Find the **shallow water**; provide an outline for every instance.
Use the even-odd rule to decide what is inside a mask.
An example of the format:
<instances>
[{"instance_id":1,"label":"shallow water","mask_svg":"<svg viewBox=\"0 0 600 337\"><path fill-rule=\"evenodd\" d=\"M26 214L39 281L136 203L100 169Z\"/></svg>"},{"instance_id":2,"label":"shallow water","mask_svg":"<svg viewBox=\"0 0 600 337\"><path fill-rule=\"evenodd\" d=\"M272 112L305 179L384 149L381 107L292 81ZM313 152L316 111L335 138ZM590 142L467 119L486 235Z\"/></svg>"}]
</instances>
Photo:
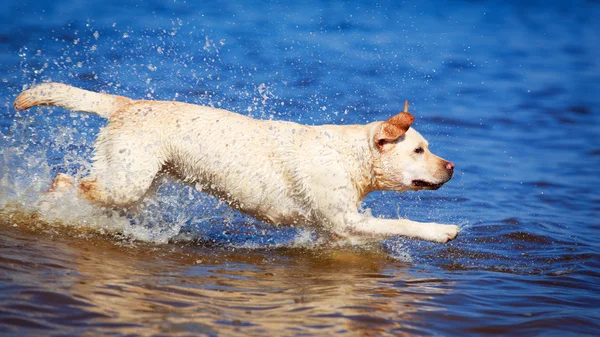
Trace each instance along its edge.
<instances>
[{"instance_id":1,"label":"shallow water","mask_svg":"<svg viewBox=\"0 0 600 337\"><path fill-rule=\"evenodd\" d=\"M600 335L599 280L600 143L597 84L600 80L598 3L591 1L522 4L490 1L445 4L342 2L281 3L169 2L124 3L113 1L98 3L71 1L31 3L9 1L0 15L0 103L3 107L0 119L0 333L11 335L335 335ZM459 224L462 233L455 241L441 245L398 237L367 245L330 247L311 229L275 228L256 222L192 188L166 180L138 214L131 216L105 212L69 198L48 213L38 213L37 202L54 174L64 171L81 177L88 171L94 135L105 122L96 116L72 113L61 109L37 108L22 113L12 110L12 101L25 86L49 80L139 98L175 100L221 107L259 118L297 121L308 124L369 122L386 118L400 110L407 98L417 119L414 125L429 141L434 152L456 163L455 177L439 191L412 193L373 193L363 207L375 215Z\"/></svg>"}]
</instances>

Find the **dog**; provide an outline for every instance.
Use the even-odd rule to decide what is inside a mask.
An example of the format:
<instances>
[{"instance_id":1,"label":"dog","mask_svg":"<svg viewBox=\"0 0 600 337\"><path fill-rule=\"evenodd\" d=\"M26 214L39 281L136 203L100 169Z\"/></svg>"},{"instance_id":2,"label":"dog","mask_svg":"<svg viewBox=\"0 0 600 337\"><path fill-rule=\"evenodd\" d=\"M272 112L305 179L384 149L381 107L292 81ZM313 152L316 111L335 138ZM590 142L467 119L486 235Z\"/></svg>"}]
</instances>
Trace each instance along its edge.
<instances>
[{"instance_id":1,"label":"dog","mask_svg":"<svg viewBox=\"0 0 600 337\"><path fill-rule=\"evenodd\" d=\"M305 225L316 226L335 236L345 238L356 236L377 239L392 236L403 236L441 243L454 239L460 230L457 226L433 223L421 223L405 219L382 219L359 213L358 208L364 197L374 190L413 191L438 189L453 177L454 164L431 153L426 140L411 127L415 117L407 111L409 102L405 101L404 111L386 120L363 125L327 125L309 126L285 121L259 120L221 109L173 101L135 100L121 96L93 92L58 83L43 83L21 93L14 102L15 110L24 110L36 106L56 106L75 111L94 113L109 120L107 126L100 130L94 147L93 164L88 176L78 181L64 174L57 175L48 193L62 193L76 187L78 196L100 206L121 209L135 205L147 194L158 174L167 173L225 201L232 207L261 221L277 225Z\"/></svg>"}]
</instances>

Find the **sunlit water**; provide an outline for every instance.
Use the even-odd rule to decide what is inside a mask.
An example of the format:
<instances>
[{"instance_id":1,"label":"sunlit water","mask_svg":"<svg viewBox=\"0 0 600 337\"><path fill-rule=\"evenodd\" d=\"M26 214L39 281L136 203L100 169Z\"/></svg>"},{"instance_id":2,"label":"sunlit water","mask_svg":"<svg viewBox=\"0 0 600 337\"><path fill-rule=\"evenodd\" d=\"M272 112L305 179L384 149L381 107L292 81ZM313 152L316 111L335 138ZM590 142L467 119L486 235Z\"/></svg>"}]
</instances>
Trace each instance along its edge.
<instances>
[{"instance_id":1,"label":"sunlit water","mask_svg":"<svg viewBox=\"0 0 600 337\"><path fill-rule=\"evenodd\" d=\"M0 101L3 107L0 122L0 332L9 335L316 335L445 335L488 334L529 335L600 334L599 256L600 154L598 107L600 6L592 1L524 5L499 2L436 4L304 3L145 2L141 3L64 1L36 5L10 0L0 13ZM105 121L96 116L43 107L16 113L11 102L26 86L50 80L136 98L175 100L219 107L263 119L289 120L309 124L349 124L382 120L401 110L403 101L408 99L417 118L414 125L429 141L434 152L456 163L456 176L439 191L401 194L373 193L362 207L376 216L458 224L462 230L457 240L441 245L398 237L367 245L329 245L311 228L278 228L261 224L191 187L165 179L154 197L147 199L136 215L100 210L68 195L47 212L39 212L38 203L56 172L82 176L89 170L93 140Z\"/></svg>"}]
</instances>

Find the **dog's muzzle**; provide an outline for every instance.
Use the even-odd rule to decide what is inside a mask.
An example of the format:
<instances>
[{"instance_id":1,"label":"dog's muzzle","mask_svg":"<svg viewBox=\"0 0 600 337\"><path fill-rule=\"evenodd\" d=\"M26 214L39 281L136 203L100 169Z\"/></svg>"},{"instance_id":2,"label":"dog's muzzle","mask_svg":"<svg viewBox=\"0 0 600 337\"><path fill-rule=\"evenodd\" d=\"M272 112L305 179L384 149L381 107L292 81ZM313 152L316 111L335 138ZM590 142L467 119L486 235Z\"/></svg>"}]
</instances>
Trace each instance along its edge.
<instances>
[{"instance_id":1,"label":"dog's muzzle","mask_svg":"<svg viewBox=\"0 0 600 337\"><path fill-rule=\"evenodd\" d=\"M431 182L421 179L417 179L412 181L412 185L418 189L433 190L437 190L452 178L455 165L451 162L448 161L444 163L444 167L446 171L446 175L445 179L441 182Z\"/></svg>"}]
</instances>

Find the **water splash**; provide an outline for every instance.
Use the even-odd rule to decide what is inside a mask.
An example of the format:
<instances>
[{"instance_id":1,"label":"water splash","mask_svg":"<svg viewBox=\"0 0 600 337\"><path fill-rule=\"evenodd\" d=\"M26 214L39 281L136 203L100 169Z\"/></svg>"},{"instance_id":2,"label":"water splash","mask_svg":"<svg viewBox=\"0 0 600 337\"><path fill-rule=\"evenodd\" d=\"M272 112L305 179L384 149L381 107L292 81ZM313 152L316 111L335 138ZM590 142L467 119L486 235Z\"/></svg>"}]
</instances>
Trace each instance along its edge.
<instances>
[{"instance_id":1,"label":"water splash","mask_svg":"<svg viewBox=\"0 0 600 337\"><path fill-rule=\"evenodd\" d=\"M92 146L100 121L87 115L75 114L65 116L65 110L49 108L35 108L30 111L18 113L8 134L2 137L1 144L4 150L0 159L0 206L5 214L18 213L35 217L42 223L64 226L123 238L155 243L187 241L204 242L241 248L311 247L323 243L313 231L305 229L281 228L265 225L232 210L215 198L199 192L192 186L182 184L167 177L161 177L157 183L158 187L153 196L148 197L134 210L128 213L96 206L78 197L74 189L61 195L50 195L46 193L55 174L64 172L78 179L85 176L89 172Z\"/></svg>"},{"instance_id":2,"label":"water splash","mask_svg":"<svg viewBox=\"0 0 600 337\"><path fill-rule=\"evenodd\" d=\"M67 173L77 179L86 176L91 165L92 151L96 133L106 122L96 116L69 112L61 109L44 107L15 113L13 126L2 141L3 149L0 176L0 206L5 210L15 210L39 216L41 221L145 242L162 243L182 241L230 246L236 248L309 248L331 244L313 229L269 226L232 210L215 198L198 192L194 188L163 177L155 194L145 200L132 212L127 213L98 207L78 198L74 191L57 198L46 198L45 193L56 173ZM256 66L232 66L225 60L231 53L224 38L210 35L207 31L197 30L181 20L173 20L170 28L133 30L128 27L97 27L90 21L83 27L73 24L53 32L56 37L48 38L35 48L23 46L19 52L23 81L29 85L52 80L99 91L106 91L135 98L179 100L241 112L256 118L293 120L292 115L308 111L308 123L330 122L338 118L338 111L329 108L326 96L316 94L309 97L307 105L300 105L293 99L282 100L276 93L286 82L274 83L258 78ZM341 246L361 243L356 241L335 243ZM141 83L140 87L128 87L126 83ZM320 112L317 120L312 114L313 110Z\"/></svg>"}]
</instances>

